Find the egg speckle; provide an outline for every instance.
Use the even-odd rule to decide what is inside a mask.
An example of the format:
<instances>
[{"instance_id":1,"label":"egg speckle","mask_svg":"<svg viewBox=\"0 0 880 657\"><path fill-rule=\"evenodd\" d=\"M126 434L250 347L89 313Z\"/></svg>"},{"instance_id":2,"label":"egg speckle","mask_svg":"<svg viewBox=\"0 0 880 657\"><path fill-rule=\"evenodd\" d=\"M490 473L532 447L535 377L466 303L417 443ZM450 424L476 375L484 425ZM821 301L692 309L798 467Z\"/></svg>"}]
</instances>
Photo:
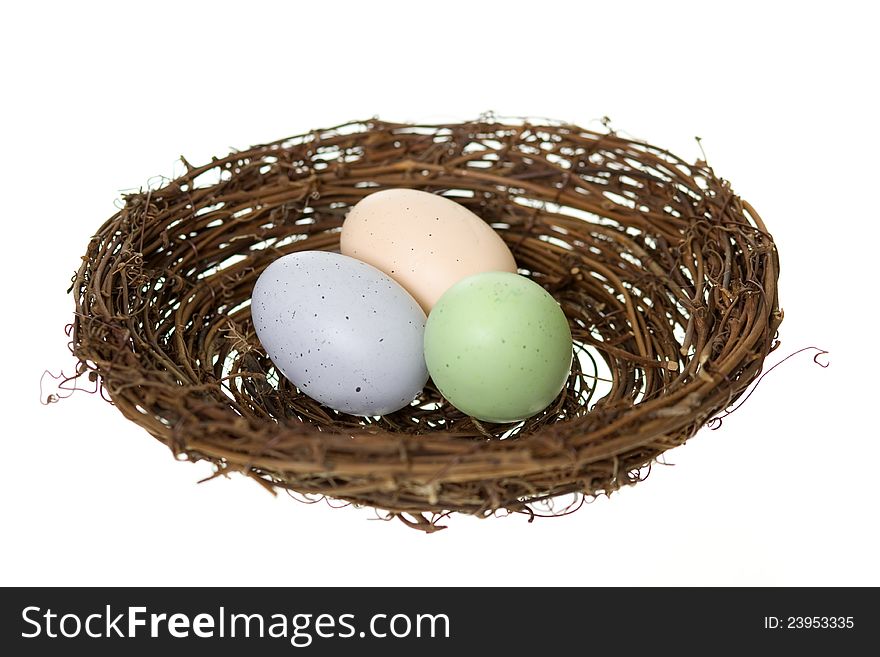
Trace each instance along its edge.
<instances>
[{"instance_id":1,"label":"egg speckle","mask_svg":"<svg viewBox=\"0 0 880 657\"><path fill-rule=\"evenodd\" d=\"M279 371L306 394L333 409L355 415L371 416L387 414L408 405L420 392L428 378L423 351L425 314L409 293L382 272L368 264L340 254L318 251L306 251L283 256L269 265L256 282L252 296L251 312L258 338Z\"/></svg>"}]
</instances>

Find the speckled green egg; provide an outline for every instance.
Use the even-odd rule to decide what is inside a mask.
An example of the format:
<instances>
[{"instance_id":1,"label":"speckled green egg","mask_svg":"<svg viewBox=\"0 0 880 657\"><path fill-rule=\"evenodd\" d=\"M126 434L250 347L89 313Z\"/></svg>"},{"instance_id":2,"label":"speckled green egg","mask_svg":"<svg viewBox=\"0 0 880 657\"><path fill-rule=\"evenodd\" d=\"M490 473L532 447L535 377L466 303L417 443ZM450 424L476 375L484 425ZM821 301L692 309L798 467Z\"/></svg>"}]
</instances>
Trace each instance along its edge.
<instances>
[{"instance_id":1,"label":"speckled green egg","mask_svg":"<svg viewBox=\"0 0 880 657\"><path fill-rule=\"evenodd\" d=\"M569 374L572 360L572 338L568 322L558 303L540 285L521 275L505 272L486 272L470 276L456 283L441 296L429 315L424 336L426 365L434 383L446 399L462 412L481 420L500 423L519 421L540 412L553 402L564 386Z\"/></svg>"}]
</instances>

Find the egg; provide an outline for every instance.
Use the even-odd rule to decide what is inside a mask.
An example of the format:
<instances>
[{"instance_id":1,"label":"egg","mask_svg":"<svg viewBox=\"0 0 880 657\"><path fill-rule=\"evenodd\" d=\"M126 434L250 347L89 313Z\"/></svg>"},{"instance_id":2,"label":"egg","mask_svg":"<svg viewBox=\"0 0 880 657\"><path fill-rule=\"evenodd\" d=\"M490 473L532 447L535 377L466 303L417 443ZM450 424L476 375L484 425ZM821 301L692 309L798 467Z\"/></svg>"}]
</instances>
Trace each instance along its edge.
<instances>
[{"instance_id":1,"label":"egg","mask_svg":"<svg viewBox=\"0 0 880 657\"><path fill-rule=\"evenodd\" d=\"M408 290L428 314L442 294L459 280L473 274L489 271L517 272L517 267L512 254L500 236L486 223L465 207L445 197L412 189L388 189L368 195L353 206L344 220L341 235L341 252L369 263L386 273Z\"/></svg>"},{"instance_id":2,"label":"egg","mask_svg":"<svg viewBox=\"0 0 880 657\"><path fill-rule=\"evenodd\" d=\"M573 342L568 322L558 303L539 285L526 277L506 272L490 272L470 276L455 284L439 299L428 319L425 332L425 358L432 380L446 399L459 410L480 420L501 423L518 421L539 413L553 402L565 385L571 368Z\"/></svg>"},{"instance_id":3,"label":"egg","mask_svg":"<svg viewBox=\"0 0 880 657\"><path fill-rule=\"evenodd\" d=\"M371 265L340 254L320 251L306 251L286 255L272 262L259 277L252 292L251 313L258 338L278 370L305 394L335 410L359 416L383 415L405 407L418 395L428 378L423 352L423 339L426 316L414 299L399 284Z\"/></svg>"}]
</instances>

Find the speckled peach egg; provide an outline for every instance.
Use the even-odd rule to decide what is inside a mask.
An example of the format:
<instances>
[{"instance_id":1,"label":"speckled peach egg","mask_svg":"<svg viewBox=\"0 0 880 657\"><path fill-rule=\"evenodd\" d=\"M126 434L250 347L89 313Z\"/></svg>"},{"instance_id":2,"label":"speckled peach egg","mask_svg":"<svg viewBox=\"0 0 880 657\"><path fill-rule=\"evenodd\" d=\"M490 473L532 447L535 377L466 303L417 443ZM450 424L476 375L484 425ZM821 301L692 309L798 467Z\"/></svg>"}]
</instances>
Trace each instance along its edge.
<instances>
[{"instance_id":1,"label":"speckled peach egg","mask_svg":"<svg viewBox=\"0 0 880 657\"><path fill-rule=\"evenodd\" d=\"M513 256L501 237L486 223L465 207L443 196L410 189L387 189L366 196L350 210L343 224L341 236L341 253L374 265L402 285L428 314L443 293L462 278L482 272L501 271L516 273L517 269Z\"/></svg>"}]
</instances>

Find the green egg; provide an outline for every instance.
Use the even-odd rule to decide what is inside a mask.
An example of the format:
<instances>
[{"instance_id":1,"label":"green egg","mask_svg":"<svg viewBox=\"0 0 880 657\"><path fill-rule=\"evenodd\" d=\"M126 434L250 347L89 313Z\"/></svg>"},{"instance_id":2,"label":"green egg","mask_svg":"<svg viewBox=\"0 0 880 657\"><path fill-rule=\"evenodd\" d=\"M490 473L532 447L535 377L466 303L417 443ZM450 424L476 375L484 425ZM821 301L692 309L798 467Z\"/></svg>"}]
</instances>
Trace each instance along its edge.
<instances>
[{"instance_id":1,"label":"green egg","mask_svg":"<svg viewBox=\"0 0 880 657\"><path fill-rule=\"evenodd\" d=\"M434 383L446 399L461 411L480 420L502 423L519 421L540 412L553 402L564 386L569 374L572 360L572 338L568 322L558 303L538 284L523 276L506 272L486 272L464 278L446 291L433 308L428 318L424 335L426 365Z\"/></svg>"}]
</instances>

